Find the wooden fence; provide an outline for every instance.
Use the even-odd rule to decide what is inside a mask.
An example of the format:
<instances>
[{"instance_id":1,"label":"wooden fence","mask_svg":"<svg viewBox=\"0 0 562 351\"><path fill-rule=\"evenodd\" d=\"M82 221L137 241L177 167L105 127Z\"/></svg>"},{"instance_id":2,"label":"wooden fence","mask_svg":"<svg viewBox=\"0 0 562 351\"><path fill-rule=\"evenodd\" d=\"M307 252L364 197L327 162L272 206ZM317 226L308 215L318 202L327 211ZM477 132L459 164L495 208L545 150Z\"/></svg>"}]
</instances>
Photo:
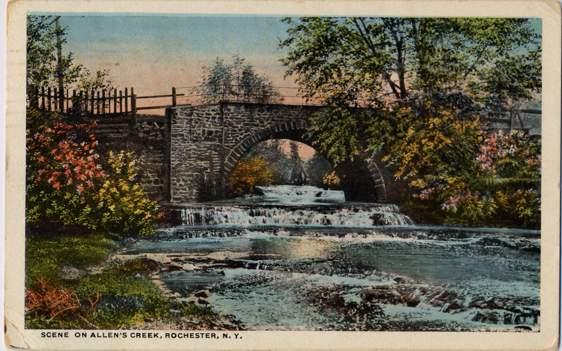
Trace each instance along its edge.
<instances>
[{"instance_id":1,"label":"wooden fence","mask_svg":"<svg viewBox=\"0 0 562 351\"><path fill-rule=\"evenodd\" d=\"M45 111L59 112L65 114L77 116L91 116L108 117L135 116L139 110L151 110L164 108L177 105L177 97L186 95L176 93L176 88L172 87L172 93L170 94L139 96L136 95L133 87L122 90L113 89L111 90L71 91L48 87L34 88L29 94L29 101L30 105ZM145 99L165 99L171 99L169 104L147 105L137 106L137 101Z\"/></svg>"}]
</instances>

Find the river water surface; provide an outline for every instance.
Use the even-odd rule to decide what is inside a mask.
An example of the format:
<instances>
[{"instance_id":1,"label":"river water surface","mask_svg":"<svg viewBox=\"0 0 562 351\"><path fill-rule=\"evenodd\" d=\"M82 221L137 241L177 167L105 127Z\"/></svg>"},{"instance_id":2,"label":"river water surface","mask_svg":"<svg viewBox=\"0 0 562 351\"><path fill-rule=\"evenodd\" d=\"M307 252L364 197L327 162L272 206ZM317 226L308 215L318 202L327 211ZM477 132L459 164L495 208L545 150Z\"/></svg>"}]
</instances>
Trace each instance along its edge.
<instances>
[{"instance_id":1,"label":"river water surface","mask_svg":"<svg viewBox=\"0 0 562 351\"><path fill-rule=\"evenodd\" d=\"M344 193L307 186L275 186L260 188L260 194L227 202L190 205L180 210L184 225L160 231L158 239L137 241L128 248L127 254L165 254L175 267L161 274L161 279L170 290L197 304L210 304L215 311L235 317L246 330L341 330L538 331L540 327L539 294L540 235L538 231L510 229L435 227L417 226L394 205L345 202Z\"/></svg>"}]
</instances>

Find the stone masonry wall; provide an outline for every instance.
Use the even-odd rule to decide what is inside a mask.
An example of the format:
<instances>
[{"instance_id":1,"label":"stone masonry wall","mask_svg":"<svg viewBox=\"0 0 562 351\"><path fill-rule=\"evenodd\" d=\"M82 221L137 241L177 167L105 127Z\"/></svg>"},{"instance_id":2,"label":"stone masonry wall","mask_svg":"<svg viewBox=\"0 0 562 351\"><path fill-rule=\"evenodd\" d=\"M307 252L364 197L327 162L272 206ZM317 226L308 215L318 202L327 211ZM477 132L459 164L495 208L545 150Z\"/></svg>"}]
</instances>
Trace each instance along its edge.
<instances>
[{"instance_id":1,"label":"stone masonry wall","mask_svg":"<svg viewBox=\"0 0 562 351\"><path fill-rule=\"evenodd\" d=\"M168 188L168 154L167 149L168 133L167 120L162 117L156 117L146 118L140 117L134 126L130 123L126 121L99 121L96 132L99 142L100 149L102 157L106 157L107 153L110 149L115 152L121 150L133 150L138 157L140 181L148 195L153 199L160 201L167 200Z\"/></svg>"},{"instance_id":2,"label":"stone masonry wall","mask_svg":"<svg viewBox=\"0 0 562 351\"><path fill-rule=\"evenodd\" d=\"M254 145L260 141L275 137L282 137L305 129L308 116L317 108L282 105L266 105L235 103L218 105L173 107L168 109L171 119L171 145L170 160L171 202L187 202L204 200L206 197L221 196L224 189L225 178L238 160Z\"/></svg>"}]
</instances>

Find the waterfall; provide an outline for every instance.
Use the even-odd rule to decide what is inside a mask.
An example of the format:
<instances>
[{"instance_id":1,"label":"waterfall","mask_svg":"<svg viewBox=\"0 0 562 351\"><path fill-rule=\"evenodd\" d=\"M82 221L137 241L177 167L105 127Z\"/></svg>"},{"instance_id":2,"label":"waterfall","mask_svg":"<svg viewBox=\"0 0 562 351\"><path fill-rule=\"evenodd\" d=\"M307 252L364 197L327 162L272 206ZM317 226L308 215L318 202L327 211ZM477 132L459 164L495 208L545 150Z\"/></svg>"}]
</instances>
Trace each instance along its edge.
<instances>
[{"instance_id":1,"label":"waterfall","mask_svg":"<svg viewBox=\"0 0 562 351\"><path fill-rule=\"evenodd\" d=\"M398 206L391 204L359 203L346 203L343 191L327 190L311 186L283 186L258 187L258 195L253 195L227 202L217 203L195 204L179 209L183 225L191 226L220 226L243 227L268 226L320 226L343 227L368 227L386 225L402 226L414 224L411 219L400 212Z\"/></svg>"},{"instance_id":2,"label":"waterfall","mask_svg":"<svg viewBox=\"0 0 562 351\"><path fill-rule=\"evenodd\" d=\"M330 204L343 203L346 201L344 192L336 190L323 189L313 186L304 185L300 186L290 185L278 185L280 186L256 187L256 191L259 195L246 197L265 203L288 204L298 205L315 204Z\"/></svg>"}]
</instances>

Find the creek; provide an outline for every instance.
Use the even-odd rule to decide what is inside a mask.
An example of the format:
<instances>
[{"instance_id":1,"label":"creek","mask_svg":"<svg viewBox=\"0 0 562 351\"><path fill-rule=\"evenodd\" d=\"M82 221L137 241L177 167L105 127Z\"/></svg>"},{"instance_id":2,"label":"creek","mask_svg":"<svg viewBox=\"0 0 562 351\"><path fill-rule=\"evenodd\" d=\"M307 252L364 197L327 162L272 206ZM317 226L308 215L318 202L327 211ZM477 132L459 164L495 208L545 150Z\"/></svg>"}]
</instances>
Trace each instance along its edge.
<instances>
[{"instance_id":1,"label":"creek","mask_svg":"<svg viewBox=\"0 0 562 351\"><path fill-rule=\"evenodd\" d=\"M125 254L132 255L152 254L165 255L175 268L161 273L161 280L169 290L194 303L211 306L219 313L234 316L244 328L251 330L335 330L538 331L540 327L539 292L540 231L503 228L468 228L416 225L394 205L346 202L342 192L321 189L310 186L284 186L260 187L258 194L228 201L189 205L179 209L183 225L161 230L155 239L138 241L129 245Z\"/></svg>"}]
</instances>

